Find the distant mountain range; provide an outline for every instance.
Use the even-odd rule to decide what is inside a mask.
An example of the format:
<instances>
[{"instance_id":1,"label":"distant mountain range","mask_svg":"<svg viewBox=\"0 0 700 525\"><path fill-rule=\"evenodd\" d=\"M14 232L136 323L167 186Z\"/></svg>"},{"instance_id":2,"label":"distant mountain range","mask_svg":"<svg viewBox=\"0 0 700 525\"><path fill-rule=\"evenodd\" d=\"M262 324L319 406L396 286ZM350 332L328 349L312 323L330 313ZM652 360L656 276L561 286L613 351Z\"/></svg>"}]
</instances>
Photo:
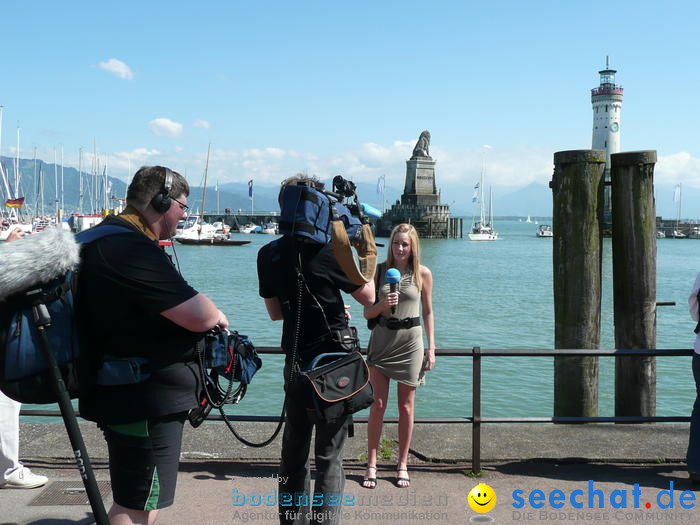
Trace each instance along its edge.
<instances>
[{"instance_id":1,"label":"distant mountain range","mask_svg":"<svg viewBox=\"0 0 700 525\"><path fill-rule=\"evenodd\" d=\"M552 216L552 192L546 183L534 182L526 186L518 188L506 187L493 187L493 198L494 214L498 216L543 218ZM37 202L41 202L37 181L42 173L43 187L43 205L45 213L52 213L56 196L55 182L57 173L60 188L61 167L39 160L20 159L21 181L19 195L25 197L28 208L33 213ZM452 216L471 217L474 211L471 203L473 190L470 184L455 183L439 184L442 203L450 205ZM248 196L248 185L244 182L233 182L218 185L218 210L228 208L245 212L251 210L251 200ZM66 212L77 211L79 206L79 173L74 167L63 167L63 196ZM91 211L91 202L96 202L98 210L104 201L104 177L83 173L83 211ZM254 186L254 206L256 211L278 211L277 198L280 184L256 184ZM656 186L656 214L665 218L676 218L678 203L673 201L674 185L663 184ZM683 186L681 214L682 218L700 218L700 189ZM376 192L376 184L359 182L356 187L360 200L379 209L383 207L382 196ZM108 183L112 185L108 196L124 198L126 191L126 183L120 179L108 176ZM400 199L403 188L387 186L385 190L386 209ZM192 186L188 201L192 210L201 208L202 187ZM217 194L213 185L207 188L206 208L209 213L217 212ZM14 158L0 157L11 186L14 182ZM4 184L0 183L0 197L3 203L7 196ZM332 186L329 179L326 187Z\"/></svg>"}]
</instances>

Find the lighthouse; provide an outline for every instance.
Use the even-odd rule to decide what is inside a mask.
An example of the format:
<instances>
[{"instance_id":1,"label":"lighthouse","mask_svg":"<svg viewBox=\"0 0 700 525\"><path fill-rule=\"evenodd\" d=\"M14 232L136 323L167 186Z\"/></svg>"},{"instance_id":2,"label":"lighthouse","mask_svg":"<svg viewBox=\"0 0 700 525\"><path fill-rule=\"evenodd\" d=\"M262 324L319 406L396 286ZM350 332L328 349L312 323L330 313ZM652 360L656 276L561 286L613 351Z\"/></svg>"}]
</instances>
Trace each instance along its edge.
<instances>
[{"instance_id":1,"label":"lighthouse","mask_svg":"<svg viewBox=\"0 0 700 525\"><path fill-rule=\"evenodd\" d=\"M592 149L600 149L606 151L606 163L604 177L605 182L610 182L610 155L620 151L620 143L621 111L623 96L623 88L615 83L616 70L609 68L609 57L606 57L606 68L600 71L600 85L591 90L591 99L593 114ZM610 224L610 187L605 187L604 222Z\"/></svg>"}]
</instances>

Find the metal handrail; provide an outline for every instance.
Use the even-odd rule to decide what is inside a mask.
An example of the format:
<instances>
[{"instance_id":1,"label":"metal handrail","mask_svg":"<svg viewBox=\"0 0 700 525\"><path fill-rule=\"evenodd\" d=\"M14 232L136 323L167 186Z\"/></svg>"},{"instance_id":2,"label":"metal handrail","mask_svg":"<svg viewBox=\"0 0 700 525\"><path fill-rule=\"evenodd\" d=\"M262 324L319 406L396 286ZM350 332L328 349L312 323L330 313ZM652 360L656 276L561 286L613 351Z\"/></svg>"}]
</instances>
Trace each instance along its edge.
<instances>
[{"instance_id":1,"label":"metal handrail","mask_svg":"<svg viewBox=\"0 0 700 525\"><path fill-rule=\"evenodd\" d=\"M481 417L481 357L529 357L578 356L603 356L608 357L631 356L658 356L662 357L681 356L693 356L693 349L484 349L477 346L470 349L450 348L436 350L436 356L472 356L472 416L457 418L415 418L414 423L472 423L472 472L478 473L481 469L481 423L497 424L508 423L651 423L690 422L690 416L644 416L564 417L560 416L548 417ZM227 415L228 420L243 422L280 422L280 416L269 416ZM26 416L60 417L60 411L22 409L20 414ZM281 347L257 347L258 354L283 354ZM223 419L221 415L210 414L207 420L218 421ZM355 417L354 422L367 423L367 417ZM399 418L385 418L384 423L397 423ZM366 349L362 349L362 353L366 353Z\"/></svg>"}]
</instances>

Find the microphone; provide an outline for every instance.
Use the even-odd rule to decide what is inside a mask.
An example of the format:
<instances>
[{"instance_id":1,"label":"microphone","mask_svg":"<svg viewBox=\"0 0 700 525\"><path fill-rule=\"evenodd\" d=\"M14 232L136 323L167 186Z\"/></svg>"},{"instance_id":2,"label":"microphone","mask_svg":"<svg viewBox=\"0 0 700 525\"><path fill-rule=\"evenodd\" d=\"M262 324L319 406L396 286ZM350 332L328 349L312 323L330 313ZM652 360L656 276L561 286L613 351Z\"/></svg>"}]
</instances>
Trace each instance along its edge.
<instances>
[{"instance_id":1,"label":"microphone","mask_svg":"<svg viewBox=\"0 0 700 525\"><path fill-rule=\"evenodd\" d=\"M361 206L364 213L369 216L376 218L381 218L383 213L379 210L370 205L365 203L361 203Z\"/></svg>"},{"instance_id":2,"label":"microphone","mask_svg":"<svg viewBox=\"0 0 700 525\"><path fill-rule=\"evenodd\" d=\"M385 278L386 282L390 283L390 292L396 292L397 284L400 281L401 275L398 269L394 268L390 268L386 271ZM391 307L391 311L392 315L395 314L396 306L395 305Z\"/></svg>"},{"instance_id":3,"label":"microphone","mask_svg":"<svg viewBox=\"0 0 700 525\"><path fill-rule=\"evenodd\" d=\"M58 228L48 228L41 232L10 243L0 242L0 301L9 296L33 286L43 284L63 275L69 270L75 269L80 261L80 245L76 242L73 234Z\"/></svg>"}]
</instances>

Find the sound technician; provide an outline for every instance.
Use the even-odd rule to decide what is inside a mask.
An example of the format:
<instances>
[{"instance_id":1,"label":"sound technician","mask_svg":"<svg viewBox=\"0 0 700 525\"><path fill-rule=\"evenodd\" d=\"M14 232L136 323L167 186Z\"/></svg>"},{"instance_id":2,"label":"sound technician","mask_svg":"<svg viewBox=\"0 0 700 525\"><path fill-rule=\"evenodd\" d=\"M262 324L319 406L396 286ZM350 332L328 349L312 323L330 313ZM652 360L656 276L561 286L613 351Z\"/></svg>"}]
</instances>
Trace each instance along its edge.
<instances>
[{"instance_id":1,"label":"sound technician","mask_svg":"<svg viewBox=\"0 0 700 525\"><path fill-rule=\"evenodd\" d=\"M154 523L157 510L173 504L181 445L183 425L189 410L196 407L199 390L199 372L193 361L195 345L209 328L228 326L227 318L208 297L194 290L180 274L157 242L173 236L178 221L185 217L190 186L179 173L160 166L147 166L137 170L128 189L126 209L120 215L107 217L100 225L119 225L131 231L98 239L84 247L76 304L84 339L82 347L87 360L84 367L92 378L105 355L131 359L142 358L147 379L130 384L85 386L80 398L80 415L96 422L103 432L108 446L114 504L109 512L110 524ZM80 386L91 384L87 376Z\"/></svg>"}]
</instances>

